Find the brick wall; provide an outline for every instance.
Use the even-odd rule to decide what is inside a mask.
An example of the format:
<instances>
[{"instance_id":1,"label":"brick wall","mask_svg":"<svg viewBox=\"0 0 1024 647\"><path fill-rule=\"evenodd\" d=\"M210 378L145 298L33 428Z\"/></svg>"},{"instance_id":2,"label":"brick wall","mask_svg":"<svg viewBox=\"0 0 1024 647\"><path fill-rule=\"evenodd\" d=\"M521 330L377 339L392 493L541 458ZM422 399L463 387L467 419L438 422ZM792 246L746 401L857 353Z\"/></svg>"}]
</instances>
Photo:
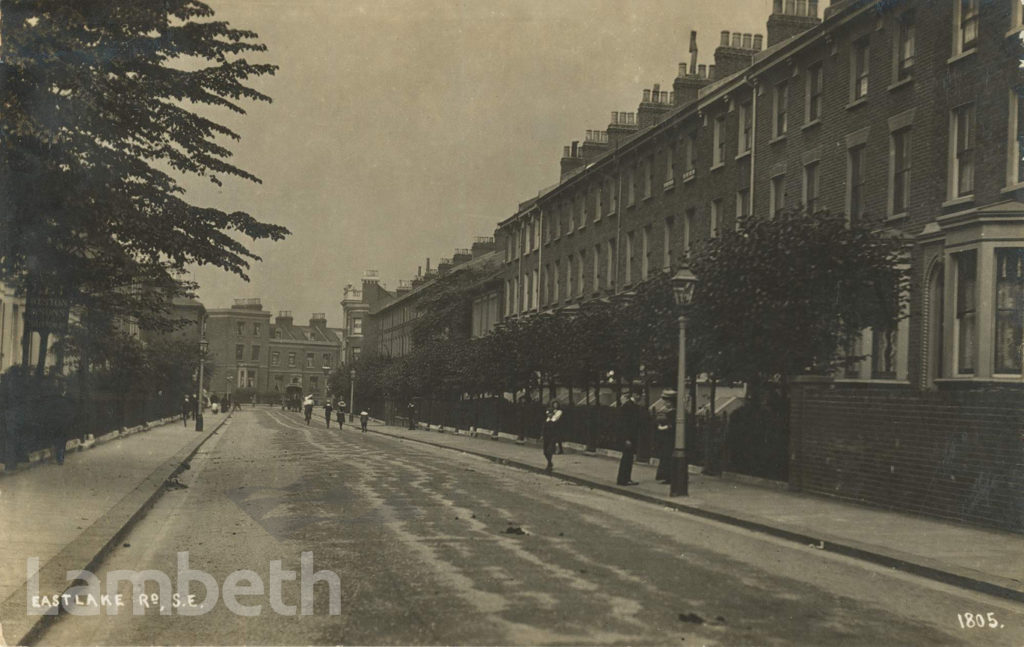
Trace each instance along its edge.
<instances>
[{"instance_id":1,"label":"brick wall","mask_svg":"<svg viewBox=\"0 0 1024 647\"><path fill-rule=\"evenodd\" d=\"M796 385L793 390L790 483L804 490L899 510L1024 532L1024 395L1020 386L979 390L918 391L908 388L885 388L824 383Z\"/></svg>"}]
</instances>

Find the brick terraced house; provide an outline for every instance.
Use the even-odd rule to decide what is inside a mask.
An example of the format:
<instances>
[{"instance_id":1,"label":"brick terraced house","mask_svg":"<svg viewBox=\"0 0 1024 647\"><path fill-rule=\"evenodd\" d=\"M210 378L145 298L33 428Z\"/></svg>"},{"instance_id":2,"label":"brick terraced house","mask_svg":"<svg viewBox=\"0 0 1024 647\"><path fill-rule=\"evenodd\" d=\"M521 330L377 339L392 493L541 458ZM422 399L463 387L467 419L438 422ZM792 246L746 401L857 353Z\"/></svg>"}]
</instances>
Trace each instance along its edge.
<instances>
[{"instance_id":1,"label":"brick terraced house","mask_svg":"<svg viewBox=\"0 0 1024 647\"><path fill-rule=\"evenodd\" d=\"M670 93L656 84L645 91L636 112L614 112L608 126L564 148L559 182L523 204L495 233L504 256L504 308L507 317L524 316L626 291L656 272L673 271L683 263L688 250L749 214L768 218L781 209L797 205L881 220L883 228L910 243L909 315L891 335L864 331L857 354L867 358L839 375L802 381L794 391L790 449L790 484L813 492L1024 531L1024 391L1021 387L1024 320L1024 165L1021 161L1024 104L1016 91L1023 20L1020 0L834 0L819 17L817 1L775 0L765 42L760 35L722 33L712 65L699 64L693 36L689 65L682 63Z\"/></svg>"}]
</instances>

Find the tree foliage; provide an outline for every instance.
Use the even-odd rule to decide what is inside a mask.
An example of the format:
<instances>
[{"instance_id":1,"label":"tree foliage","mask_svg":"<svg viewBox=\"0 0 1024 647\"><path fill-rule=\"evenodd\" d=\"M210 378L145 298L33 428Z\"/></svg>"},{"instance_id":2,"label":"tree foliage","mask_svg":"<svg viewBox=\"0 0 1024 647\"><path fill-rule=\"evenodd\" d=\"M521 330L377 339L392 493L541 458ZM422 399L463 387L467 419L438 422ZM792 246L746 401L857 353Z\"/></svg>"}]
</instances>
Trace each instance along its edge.
<instances>
[{"instance_id":1,"label":"tree foliage","mask_svg":"<svg viewBox=\"0 0 1024 647\"><path fill-rule=\"evenodd\" d=\"M213 19L213 9L198 0L128 2L121 0L9 0L0 10L0 105L4 114L0 126L0 267L0 279L24 285L44 285L76 304L99 310L117 309L140 316L150 307L141 291L128 290L129 284L160 288L162 299L192 287L177 280L176 272L193 263L213 265L245 278L250 261L258 260L241 239L280 239L288 233L283 227L264 223L241 211L228 212L190 203L180 182L185 175L199 176L219 185L228 176L256 182L260 179L231 163L227 143L240 139L237 133L204 115L214 108L244 114L243 101L270 101L249 84L255 78L274 73L276 66L252 62L246 57L266 50L255 34Z\"/></svg>"},{"instance_id":2,"label":"tree foliage","mask_svg":"<svg viewBox=\"0 0 1024 647\"><path fill-rule=\"evenodd\" d=\"M892 330L903 313L907 276L900 263L903 242L874 228L871 222L849 224L842 214L789 210L772 219L748 218L741 221L737 231L726 231L708 242L694 255L693 270L698 280L692 317L695 340L705 353L706 368L723 377L761 384L783 376L807 373L828 374L847 359L843 349L866 328Z\"/></svg>"}]
</instances>

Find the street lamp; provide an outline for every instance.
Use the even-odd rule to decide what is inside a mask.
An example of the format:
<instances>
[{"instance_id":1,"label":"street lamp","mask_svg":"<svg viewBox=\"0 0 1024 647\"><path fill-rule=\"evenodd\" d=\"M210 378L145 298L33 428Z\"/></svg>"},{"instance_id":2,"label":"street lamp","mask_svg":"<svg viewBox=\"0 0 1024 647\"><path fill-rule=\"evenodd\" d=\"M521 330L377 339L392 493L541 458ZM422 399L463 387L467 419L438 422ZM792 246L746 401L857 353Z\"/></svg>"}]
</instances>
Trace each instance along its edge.
<instances>
[{"instance_id":1,"label":"street lamp","mask_svg":"<svg viewBox=\"0 0 1024 647\"><path fill-rule=\"evenodd\" d=\"M328 383L328 379L330 372L330 366L325 363L322 367L324 378L324 403L326 407L329 398Z\"/></svg>"},{"instance_id":2,"label":"street lamp","mask_svg":"<svg viewBox=\"0 0 1024 647\"><path fill-rule=\"evenodd\" d=\"M685 344L687 315L692 302L697 279L687 266L683 266L670 280L674 298L678 311L679 337L677 402L676 407L675 441L672 455L670 496L688 496L688 469L685 438L685 392L686 370L685 360L686 348Z\"/></svg>"},{"instance_id":3,"label":"street lamp","mask_svg":"<svg viewBox=\"0 0 1024 647\"><path fill-rule=\"evenodd\" d=\"M204 336L199 340L200 360L198 386L197 409L195 425L195 431L199 432L204 430L204 422L203 418L204 402L203 397L204 367L209 344L208 340Z\"/></svg>"},{"instance_id":4,"label":"street lamp","mask_svg":"<svg viewBox=\"0 0 1024 647\"><path fill-rule=\"evenodd\" d=\"M354 387L356 376L356 371L353 367L350 372L350 389L349 412L349 421L350 423L354 421L354 412L355 408L354 403Z\"/></svg>"}]
</instances>

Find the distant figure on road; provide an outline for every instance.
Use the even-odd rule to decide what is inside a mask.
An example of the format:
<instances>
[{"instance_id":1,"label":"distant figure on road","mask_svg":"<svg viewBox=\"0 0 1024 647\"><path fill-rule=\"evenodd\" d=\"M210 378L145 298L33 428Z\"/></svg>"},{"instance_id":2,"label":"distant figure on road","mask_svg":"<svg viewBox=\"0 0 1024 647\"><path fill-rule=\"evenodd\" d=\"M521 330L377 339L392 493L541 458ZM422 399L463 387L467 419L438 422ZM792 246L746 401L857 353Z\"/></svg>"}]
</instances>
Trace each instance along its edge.
<instances>
[{"instance_id":1,"label":"distant figure on road","mask_svg":"<svg viewBox=\"0 0 1024 647\"><path fill-rule=\"evenodd\" d=\"M233 400L232 411L241 410L241 401L236 398Z\"/></svg>"},{"instance_id":2,"label":"distant figure on road","mask_svg":"<svg viewBox=\"0 0 1024 647\"><path fill-rule=\"evenodd\" d=\"M368 411L362 410L360 413L360 420L361 428L362 432L366 432L368 423L369 416Z\"/></svg>"},{"instance_id":3,"label":"distant figure on road","mask_svg":"<svg viewBox=\"0 0 1024 647\"><path fill-rule=\"evenodd\" d=\"M410 400L407 406L408 428L410 430L414 430L416 427L416 414L414 401Z\"/></svg>"},{"instance_id":4,"label":"distant figure on road","mask_svg":"<svg viewBox=\"0 0 1024 647\"><path fill-rule=\"evenodd\" d=\"M636 401L634 394L630 393L620 408L620 435L622 439L622 454L619 465L616 483L622 486L635 485L638 483L632 480L631 476L637 444L639 439L639 432L645 421L642 408Z\"/></svg>"},{"instance_id":5,"label":"distant figure on road","mask_svg":"<svg viewBox=\"0 0 1024 647\"><path fill-rule=\"evenodd\" d=\"M337 404L336 409L336 414L338 422L339 429L343 428L343 424L347 406L344 400L340 400Z\"/></svg>"},{"instance_id":6,"label":"distant figure on road","mask_svg":"<svg viewBox=\"0 0 1024 647\"><path fill-rule=\"evenodd\" d=\"M181 409L183 425L187 427L187 421L193 408L189 396L186 395L182 403L182 409Z\"/></svg>"},{"instance_id":7,"label":"distant figure on road","mask_svg":"<svg viewBox=\"0 0 1024 647\"><path fill-rule=\"evenodd\" d=\"M256 406L256 400L257 402L256 394L254 393L251 398L251 406L254 407Z\"/></svg>"},{"instance_id":8,"label":"distant figure on road","mask_svg":"<svg viewBox=\"0 0 1024 647\"><path fill-rule=\"evenodd\" d=\"M549 472L553 470L553 465L552 458L555 452L556 441L559 436L563 420L563 412L557 400L552 400L546 413L545 420L542 431L542 439L543 453L547 461L546 470Z\"/></svg>"},{"instance_id":9,"label":"distant figure on road","mask_svg":"<svg viewBox=\"0 0 1024 647\"><path fill-rule=\"evenodd\" d=\"M330 401L325 401L324 409L326 425L327 428L330 428L331 418L333 410L332 405Z\"/></svg>"},{"instance_id":10,"label":"distant figure on road","mask_svg":"<svg viewBox=\"0 0 1024 647\"><path fill-rule=\"evenodd\" d=\"M649 412L654 422L654 440L655 452L659 462L655 478L662 483L669 483L671 479L671 462L675 436L675 418L676 414L675 399L678 394L676 390L668 389L662 392L660 399L650 406Z\"/></svg>"},{"instance_id":11,"label":"distant figure on road","mask_svg":"<svg viewBox=\"0 0 1024 647\"><path fill-rule=\"evenodd\" d=\"M304 398L303 403L304 415L306 424L309 425L311 420L314 403L314 399L311 393Z\"/></svg>"}]
</instances>

